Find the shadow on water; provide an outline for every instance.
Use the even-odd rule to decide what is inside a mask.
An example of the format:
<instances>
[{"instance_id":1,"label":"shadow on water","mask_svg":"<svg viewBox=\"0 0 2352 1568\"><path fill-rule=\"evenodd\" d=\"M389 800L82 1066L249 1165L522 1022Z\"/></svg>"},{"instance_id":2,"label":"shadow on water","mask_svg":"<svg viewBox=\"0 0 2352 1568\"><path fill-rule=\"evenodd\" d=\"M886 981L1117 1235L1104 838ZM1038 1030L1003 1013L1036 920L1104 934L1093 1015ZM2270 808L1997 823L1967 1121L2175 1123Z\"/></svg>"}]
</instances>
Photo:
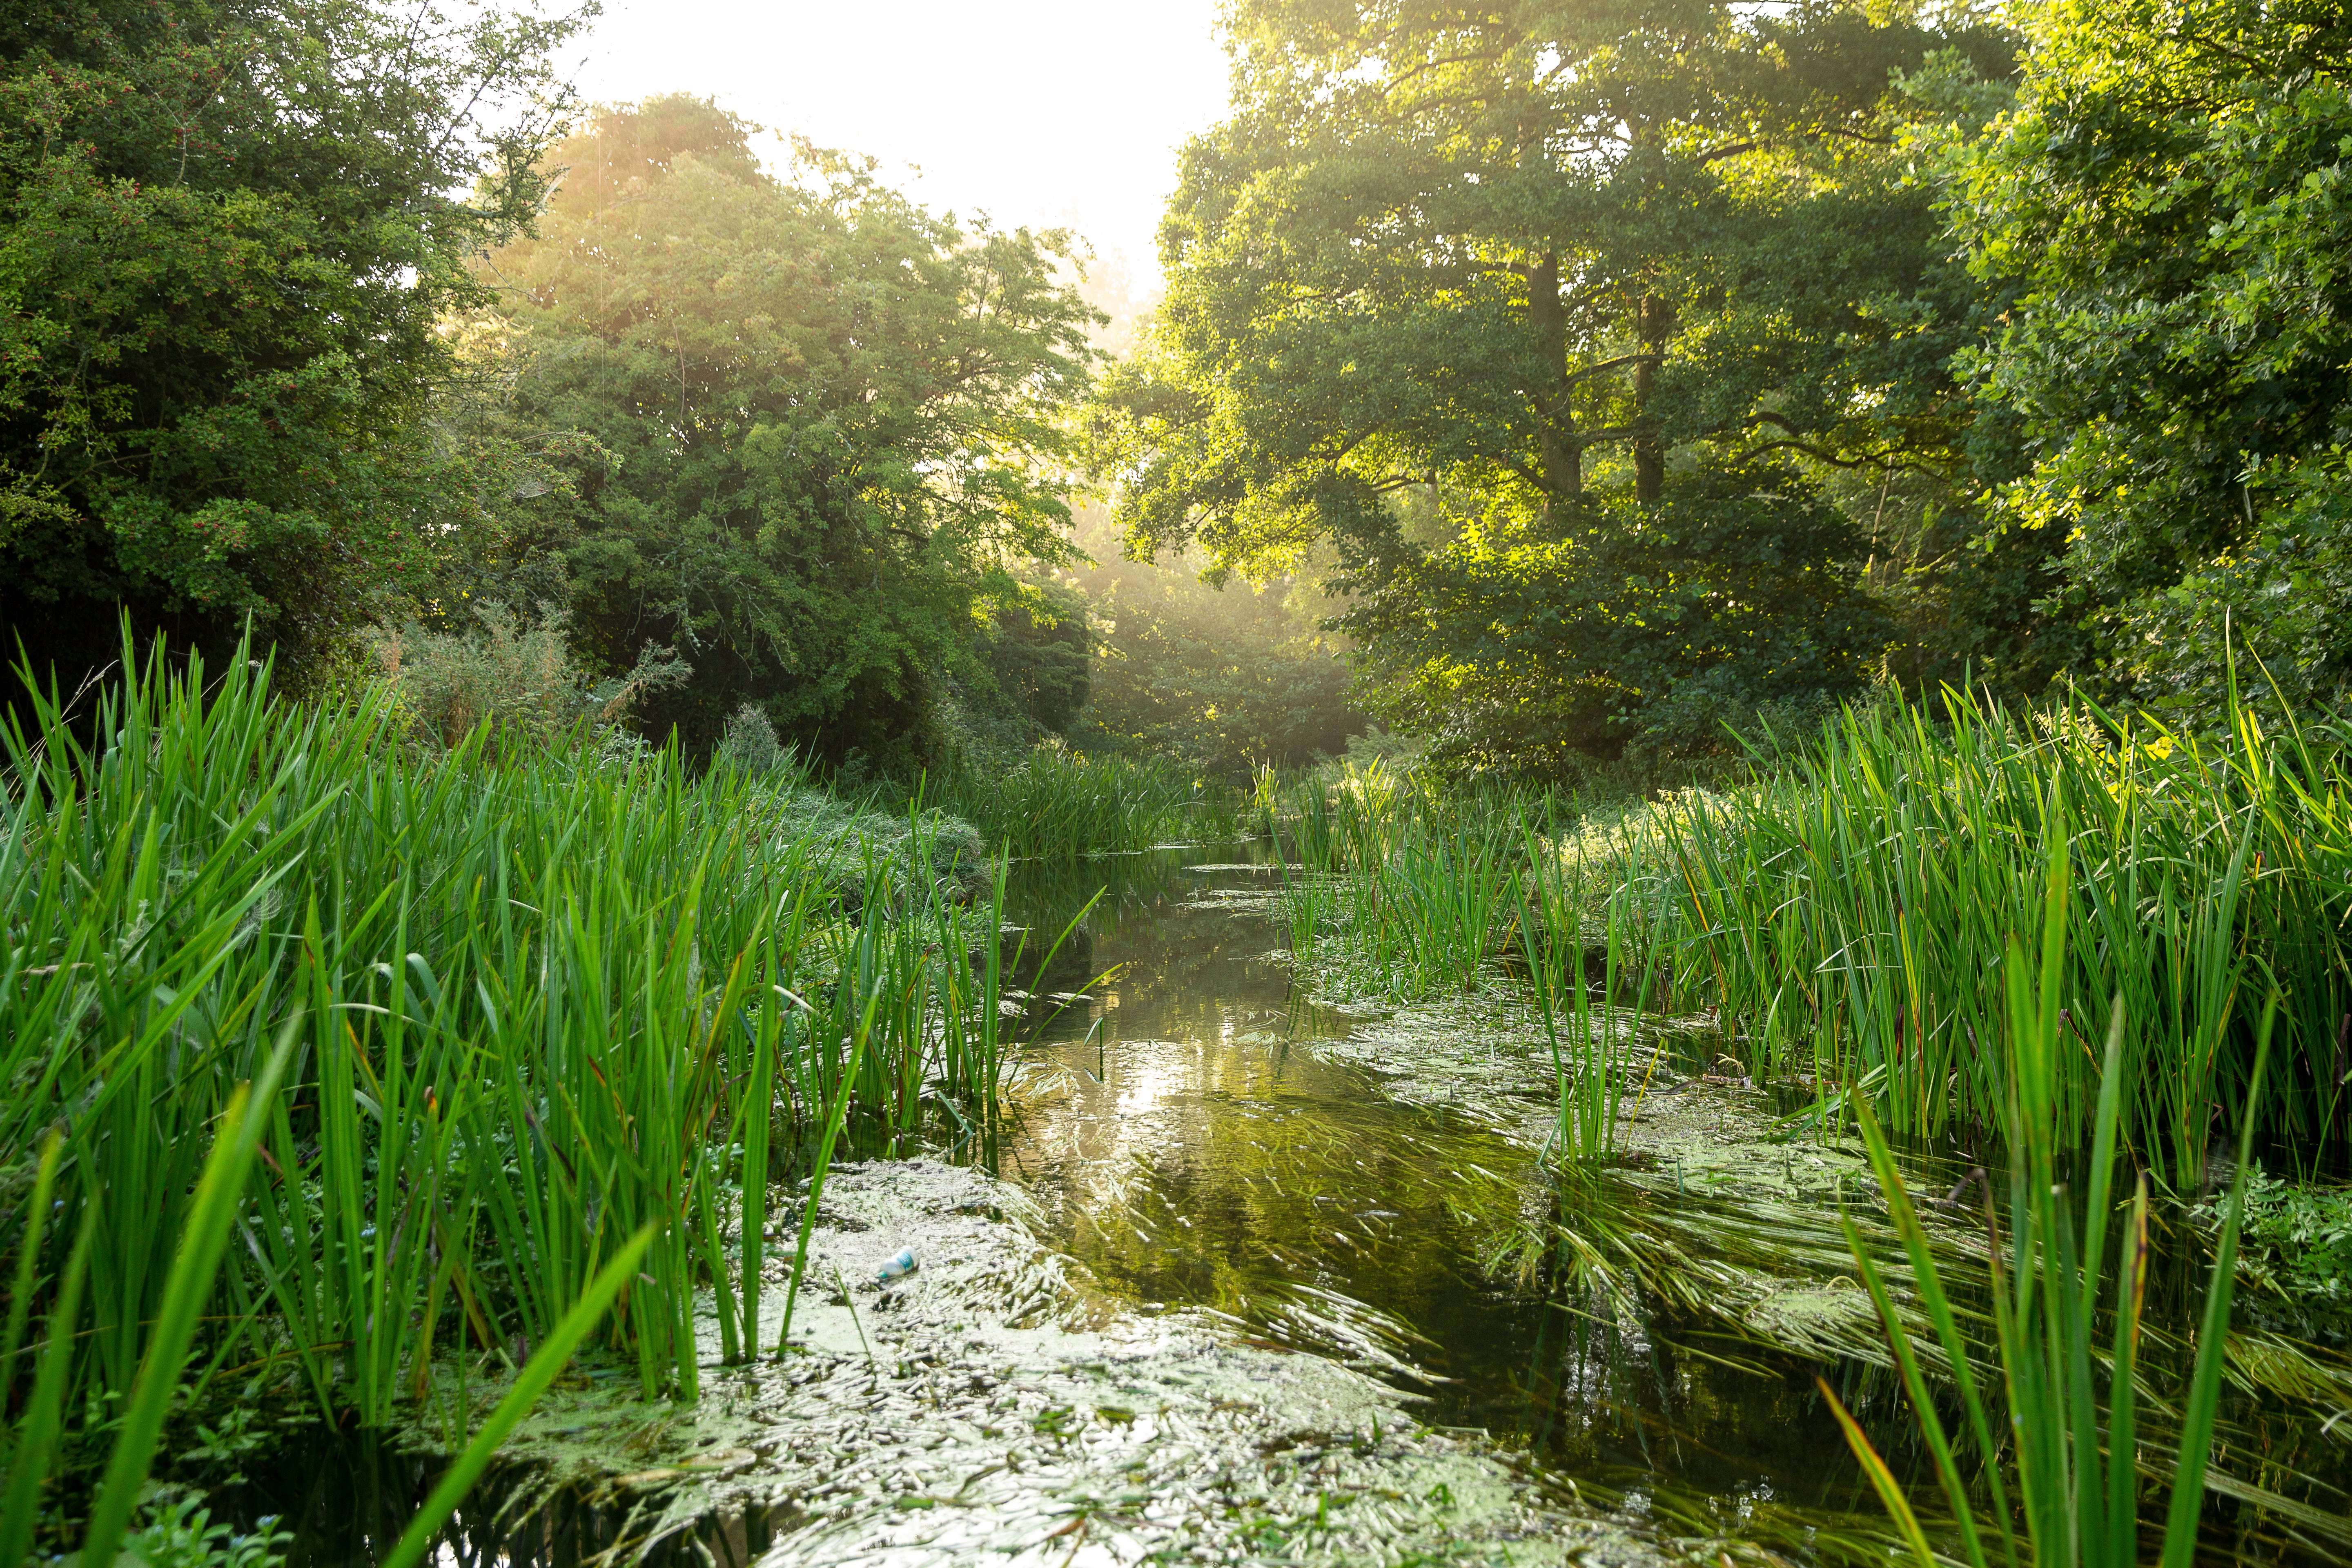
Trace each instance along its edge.
<instances>
[{"instance_id":1,"label":"shadow on water","mask_svg":"<svg viewBox=\"0 0 2352 1568\"><path fill-rule=\"evenodd\" d=\"M512 1568L589 1568L599 1563L641 1563L651 1568L747 1568L802 1517L788 1506L697 1520L692 1528L653 1538L643 1499L617 1500L569 1489L548 1493L533 1473L492 1473L436 1538L425 1561L449 1568L506 1563ZM442 1461L411 1453L373 1433L322 1434L275 1465L248 1468L247 1479L217 1494L226 1511L247 1521L268 1516L291 1538L285 1568L352 1568L382 1561L413 1519L441 1472Z\"/></svg>"}]
</instances>

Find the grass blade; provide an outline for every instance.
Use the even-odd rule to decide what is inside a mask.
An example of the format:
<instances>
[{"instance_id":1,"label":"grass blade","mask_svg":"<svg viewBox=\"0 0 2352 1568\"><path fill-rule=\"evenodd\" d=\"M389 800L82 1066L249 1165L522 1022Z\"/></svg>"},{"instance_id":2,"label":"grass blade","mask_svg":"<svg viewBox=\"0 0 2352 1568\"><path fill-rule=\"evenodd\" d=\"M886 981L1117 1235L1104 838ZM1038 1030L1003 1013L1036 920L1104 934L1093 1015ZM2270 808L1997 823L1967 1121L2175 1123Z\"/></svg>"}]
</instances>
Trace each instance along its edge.
<instances>
[{"instance_id":1,"label":"grass blade","mask_svg":"<svg viewBox=\"0 0 2352 1568\"><path fill-rule=\"evenodd\" d=\"M418 1568L437 1531L468 1494L515 1426L520 1423L569 1363L581 1342L594 1329L632 1279L660 1228L650 1222L631 1237L604 1266L581 1298L526 1363L514 1384L456 1461L445 1472L380 1568Z\"/></svg>"}]
</instances>

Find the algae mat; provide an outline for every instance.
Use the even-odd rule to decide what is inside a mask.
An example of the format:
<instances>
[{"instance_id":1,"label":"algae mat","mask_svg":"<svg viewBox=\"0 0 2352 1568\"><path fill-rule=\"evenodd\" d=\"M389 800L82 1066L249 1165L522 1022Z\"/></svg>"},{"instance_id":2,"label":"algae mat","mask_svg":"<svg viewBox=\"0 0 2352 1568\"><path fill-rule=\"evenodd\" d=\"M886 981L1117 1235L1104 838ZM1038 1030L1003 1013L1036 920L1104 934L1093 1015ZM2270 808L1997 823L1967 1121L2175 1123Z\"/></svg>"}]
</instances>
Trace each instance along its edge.
<instances>
[{"instance_id":1,"label":"algae mat","mask_svg":"<svg viewBox=\"0 0 2352 1568\"><path fill-rule=\"evenodd\" d=\"M655 1418L632 1394L560 1389L509 1442L507 1456L633 1510L613 1542L625 1550L751 1513L775 1533L765 1564L938 1564L981 1560L1087 1566L1140 1563L1631 1563L1655 1559L1620 1530L1486 1440L1420 1427L1397 1388L1321 1357L1234 1342L1229 1326L1193 1313L1138 1316L1103 1295L1071 1261L1040 1244L1020 1189L971 1169L913 1161L841 1168L826 1185L812 1247L811 1279L841 1282L803 1297L794 1314L793 1350L782 1362L733 1370L718 1366L716 1322L706 1324L712 1365L700 1405ZM912 1275L877 1284L876 1266L905 1247L921 1261Z\"/></svg>"}]
</instances>

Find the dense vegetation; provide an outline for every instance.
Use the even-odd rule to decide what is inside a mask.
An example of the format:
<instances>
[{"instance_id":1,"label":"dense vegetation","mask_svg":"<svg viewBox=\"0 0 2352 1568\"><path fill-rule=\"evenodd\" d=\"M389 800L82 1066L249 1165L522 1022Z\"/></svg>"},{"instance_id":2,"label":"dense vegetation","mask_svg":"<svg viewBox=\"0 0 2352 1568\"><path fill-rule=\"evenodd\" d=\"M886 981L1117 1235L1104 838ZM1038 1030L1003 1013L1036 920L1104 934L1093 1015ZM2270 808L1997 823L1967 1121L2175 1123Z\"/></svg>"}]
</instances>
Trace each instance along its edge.
<instances>
[{"instance_id":1,"label":"dense vegetation","mask_svg":"<svg viewBox=\"0 0 2352 1568\"><path fill-rule=\"evenodd\" d=\"M1051 733L1230 777L1338 752L1368 715L1417 738L1442 767L1560 778L1613 758L1720 753L1729 727L1801 724L1878 683L1974 682L2009 699L2073 688L2190 723L2223 704L2224 645L2262 659L2290 708L2331 702L2352 669L2342 615L2345 19L2327 5L2042 4L1989 16L1656 0L1600 12L1531 0L1463 8L1254 0L1234 9L1234 114L1192 145L1164 235L1167 296L1152 310L1086 279L1072 237L973 227L916 207L852 156L797 144L772 169L741 121L688 96L560 118L545 59L572 24L510 15L394 23L366 6L92 6L22 26L7 51L10 292L5 530L8 629L69 682L111 658L114 604L219 655L250 616L296 687L325 682L371 624L467 632L482 605L562 624L593 678L618 679L665 649L681 678L642 697L635 721L701 755L747 700L800 749L862 777L1008 763ZM1117 528L1069 528L1082 462L1109 485ZM1120 558L1186 551L1175 573Z\"/></svg>"},{"instance_id":2,"label":"dense vegetation","mask_svg":"<svg viewBox=\"0 0 2352 1568\"><path fill-rule=\"evenodd\" d=\"M429 403L454 363L450 314L485 305L494 290L471 260L531 221L554 172L540 160L556 101L548 52L577 31L578 20L427 5L396 13L356 0L289 5L247 0L93 0L12 9L0 26L0 250L6 258L0 347L0 615L46 668L54 660L68 679L117 652L115 604L133 605L140 620L224 650L248 615L281 647L290 672L311 675L344 636L423 566L428 524L470 487L465 464L432 434Z\"/></svg>"},{"instance_id":3,"label":"dense vegetation","mask_svg":"<svg viewBox=\"0 0 2352 1568\"><path fill-rule=\"evenodd\" d=\"M2215 1304L2175 1426L2194 1495L2243 1197L2255 1267L2340 1302L2348 1266L2342 1200L2308 1182L2344 1164L2352 1086L2352 471L2351 18L2323 0L2024 0L2007 9L1686 0L1233 0L1234 110L1184 151L1155 307L1111 312L1081 240L928 212L849 153L778 142L703 98L574 107L549 61L583 19L339 0L78 0L0 18L0 616L23 656L0 772L1 1563L40 1546L111 1552L164 1428L242 1374L308 1419L370 1424L446 1405L452 1343L535 1386L591 1331L646 1397L696 1395L695 1303L713 1301L730 1360L782 1332L761 1292L769 1177L820 1176L834 1150L969 1149L990 1133L1002 1085L998 853L1059 858L1255 829L1276 847L1301 982L1390 1001L1500 994L1550 1049L1562 1181L1612 1159L1633 1014L1703 1014L1717 1062L1789 1092L1796 1132L1863 1135L1928 1323L1863 1268L1972 1562L2017 1523L2033 1562L2131 1560L2133 1509L2131 1372L2150 1203L2216 1218ZM2012 1171L1990 1335L1953 1326L1888 1140L1961 1145ZM2052 1191L2075 1168L2096 1201L2078 1218Z\"/></svg>"},{"instance_id":4,"label":"dense vegetation","mask_svg":"<svg viewBox=\"0 0 2352 1568\"><path fill-rule=\"evenodd\" d=\"M1989 1144L2019 1093L2004 989L2011 942L2056 920L2063 954L2043 981L2078 1044L2095 1044L2118 1002L2131 1025L2116 1074L2089 1048L2063 1052L2047 1064L2050 1135L2060 1147L2086 1145L2103 1085L2118 1093L2121 1147L2163 1187L2193 1200L2220 1131L2256 1124L2278 1158L2301 1174L2341 1163L2352 1089L2342 1018L2352 1010L2352 766L2340 726L2264 734L2248 713L2236 734L2207 742L2084 714L2053 733L1990 707L1956 710L1944 728L1917 710L1849 714L1812 746L1748 784L1588 814L1576 802L1524 792L1435 793L1371 773L1268 800L1292 821L1298 865L1344 876L1299 881L1286 895L1297 948L1316 954L1326 984L1398 999L1470 992L1496 982L1498 962L1521 966L1564 1005L1714 1014L1725 1050L1751 1077L1800 1088L1830 1124L1865 1102L1893 1134ZM2255 1111L2254 1045L2268 1028L2276 1062Z\"/></svg>"},{"instance_id":5,"label":"dense vegetation","mask_svg":"<svg viewBox=\"0 0 2352 1568\"><path fill-rule=\"evenodd\" d=\"M2213 4L2021 7L2006 25L1820 5L1785 8L1661 0L1601 10L1549 4L1315 5L1267 0L1237 7L1237 113L1192 147L1164 237L1171 290L1142 352L1106 382L1097 430L1130 537L1157 548L1194 542L1218 568L1269 572L1328 542L1368 703L1458 766L1553 775L1625 748L1706 750L1759 710L1784 716L1889 679L1916 689L1967 679L2030 697L2067 678L2114 701L2220 703L2224 640L2272 661L2296 702L2338 689L2346 654L2334 543L2343 435L2340 141L2344 21L2336 8Z\"/></svg>"},{"instance_id":6,"label":"dense vegetation","mask_svg":"<svg viewBox=\"0 0 2352 1568\"><path fill-rule=\"evenodd\" d=\"M533 231L488 258L502 304L478 352L512 376L490 429L546 469L544 496L494 511L436 583L445 613L457 595L564 605L582 651L610 668L626 668L647 638L674 647L694 668L681 688L656 699L648 717L702 749L743 700L756 701L785 733L819 741L831 752L890 750L922 730L946 685L993 687L972 620L1034 604L1013 569L1067 557L1064 435L1049 416L1085 381L1087 308L1054 273L1061 238L961 227L911 205L852 159L801 148L794 182L776 180L756 160L748 127L706 102L677 97L594 114L544 155L562 174Z\"/></svg>"},{"instance_id":7,"label":"dense vegetation","mask_svg":"<svg viewBox=\"0 0 2352 1568\"><path fill-rule=\"evenodd\" d=\"M58 707L5 738L13 784L0 825L0 909L9 951L0 979L0 1134L16 1228L5 1357L11 1407L30 1413L12 1445L12 1483L37 1487L58 1444L77 1486L112 1434L77 1413L132 1391L162 1325L186 1317L201 1365L246 1367L249 1403L296 1394L320 1420L381 1423L436 1393L436 1345L464 1344L517 1364L553 1335L624 1241L650 1223L656 1237L600 1334L648 1395L696 1394L695 1301L719 1291L729 1355L745 1358L780 1333L790 1305L761 1303L767 1183L819 1169L838 1133L877 1151L936 1131L976 1137L992 1117L999 1047L997 917L986 868L957 858L951 830L875 823L845 854L838 826L811 819L792 787L726 766L692 781L676 755L547 752L500 760L483 727L452 752L414 755L385 698L306 709L271 692L265 669L169 669L159 655L96 713L104 752L84 751ZM157 1239L197 1234L213 1128L257 1080L282 1086L254 1102L258 1154L229 1198L249 1229L215 1280L172 1274ZM37 1490L0 1515L10 1561L35 1539Z\"/></svg>"}]
</instances>

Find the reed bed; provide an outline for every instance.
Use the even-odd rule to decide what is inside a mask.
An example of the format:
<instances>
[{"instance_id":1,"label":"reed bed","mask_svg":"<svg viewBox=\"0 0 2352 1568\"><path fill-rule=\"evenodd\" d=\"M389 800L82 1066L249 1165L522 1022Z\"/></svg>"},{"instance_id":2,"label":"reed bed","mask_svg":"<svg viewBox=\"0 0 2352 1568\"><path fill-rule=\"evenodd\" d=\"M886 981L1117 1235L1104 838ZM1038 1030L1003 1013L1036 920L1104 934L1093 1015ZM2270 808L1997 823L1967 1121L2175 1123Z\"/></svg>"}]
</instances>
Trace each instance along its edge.
<instances>
[{"instance_id":1,"label":"reed bed","mask_svg":"<svg viewBox=\"0 0 2352 1568\"><path fill-rule=\"evenodd\" d=\"M1296 958L1326 991L1398 1003L1498 994L1528 1002L1549 1047L1561 1106L1554 1144L1571 1159L1613 1154L1616 1111L1633 1044L1633 1020L1666 1003L1664 923L1654 918L1655 876L1645 872L1638 850L1604 861L1560 851L1582 816L1573 798L1519 790L1448 792L1391 775L1377 765L1342 772L1335 788L1262 773L1255 808L1284 859L1283 909Z\"/></svg>"},{"instance_id":2,"label":"reed bed","mask_svg":"<svg viewBox=\"0 0 2352 1568\"><path fill-rule=\"evenodd\" d=\"M407 1414L430 1388L440 1352L519 1366L592 1308L586 1342L629 1371L646 1397L698 1394L697 1302L716 1299L726 1354L732 1360L776 1348L783 1326L761 1289L775 1184L815 1168L836 1138L865 1150L987 1136L999 1070L999 874L992 896L934 875L919 823L892 852L870 852L857 896L843 896L837 834L794 837L758 783L726 770L692 781L671 754L493 759L483 734L432 761L406 755L381 694L306 709L270 695L267 671L237 659L213 679L153 658L99 701L87 744L52 694L11 729L0 803L0 1278L13 1281L0 1377L14 1473L85 1452L138 1383L161 1334L184 1321L189 1331L161 1374L173 1388L228 1374L299 1389L320 1415L379 1425ZM216 1145L241 1124L252 1159L231 1182L226 1259L202 1279L175 1274L166 1239L197 1233ZM643 1247L625 1279L605 1278L624 1246Z\"/></svg>"},{"instance_id":3,"label":"reed bed","mask_svg":"<svg viewBox=\"0 0 2352 1568\"><path fill-rule=\"evenodd\" d=\"M1088 755L1042 746L1012 769L990 774L963 769L946 781L939 803L974 824L988 839L1016 858L1063 858L1147 849L1161 844L1232 837L1239 830L1236 810L1216 787L1167 761Z\"/></svg>"},{"instance_id":4,"label":"reed bed","mask_svg":"<svg viewBox=\"0 0 2352 1568\"><path fill-rule=\"evenodd\" d=\"M1716 1010L1727 1050L1755 1077L1801 1086L1830 1122L1865 1101L1895 1137L1993 1135L2015 1073L2001 1011L2007 943L2040 925L2054 854L2066 926L2059 1016L2074 1047L2056 1058L2053 1116L2062 1147L2085 1146L2101 1078L2094 1028L2119 992L2134 1025L2124 1059L2123 1147L2164 1186L2186 1194L2200 1182L2210 1139L2243 1117L2263 999L2276 992L2279 1065L2260 1110L2263 1137L2306 1170L2343 1155L2352 1107L2352 756L2341 727L2318 723L2267 732L2244 710L2225 733L2200 737L2086 709L2016 712L1948 692L1938 712L1898 705L1844 714L1813 745L1724 793L1685 792L1606 814L1533 792L1444 791L1366 770L1326 785L1262 777L1255 809L1297 871L1286 894L1294 946L1339 988L1407 1000L1524 978L1548 1016L1595 990L1654 1009Z\"/></svg>"},{"instance_id":5,"label":"reed bed","mask_svg":"<svg viewBox=\"0 0 2352 1568\"><path fill-rule=\"evenodd\" d=\"M2325 724L2265 733L2248 710L2221 737L2199 737L2082 709L2056 716L2018 713L1951 697L1942 724L1915 708L1848 714L1795 764L1729 796L1670 802L1653 815L1656 839L1671 850L1676 888L1666 902L1683 963L1759 1076L1863 1089L1892 1134L1918 1139L1998 1129L2018 1071L2001 1012L2009 943L2041 926L2045 899L2055 897L2063 924L2063 968L2050 981L2068 1047L2054 1058L2052 1118L2062 1148L2086 1144L2102 1080L2095 1036L2118 993L2132 1026L2123 1059L2123 1144L2162 1184L2189 1192L2201 1181L2210 1139L2252 1115L2250 1084L2260 1017L2275 992L2278 1063L2259 1110L2265 1139L2305 1170L2343 1152L2352 1058L2352 782L2343 731Z\"/></svg>"},{"instance_id":6,"label":"reed bed","mask_svg":"<svg viewBox=\"0 0 2352 1568\"><path fill-rule=\"evenodd\" d=\"M1964 1419L1949 1431L1927 1381L1920 1348L1853 1221L1843 1226L1954 1517L1960 1562L1984 1568L1997 1562L2126 1568L2142 1562L2140 1470L2152 1448L2171 1482L2159 1548L2163 1568L2187 1568L2194 1557L2223 1373L2249 1152L2275 1018L2275 992L2265 999L2202 1321L2170 1443L2144 1446L2140 1428L2143 1315L2150 1254L2148 1176L2141 1173L2116 1245L2110 1345L2102 1354L2093 1343L2106 1278L2128 1016L2119 995L2105 1034L2080 1235L2061 1168L2058 1063L2075 1048L2059 1026L2066 937L2073 921L2064 878L2065 845L2053 842L2038 965L2014 935L2006 947L2004 1054L2011 1067L2000 1112L2011 1173L2007 1245L1986 1192L1998 1380L1969 1342L1884 1132L1866 1106L1856 1112L1879 1184L1911 1267L1915 1299L1959 1395ZM1892 1470L1825 1380L1819 1385L1870 1479L1923 1568L1941 1562Z\"/></svg>"}]
</instances>

